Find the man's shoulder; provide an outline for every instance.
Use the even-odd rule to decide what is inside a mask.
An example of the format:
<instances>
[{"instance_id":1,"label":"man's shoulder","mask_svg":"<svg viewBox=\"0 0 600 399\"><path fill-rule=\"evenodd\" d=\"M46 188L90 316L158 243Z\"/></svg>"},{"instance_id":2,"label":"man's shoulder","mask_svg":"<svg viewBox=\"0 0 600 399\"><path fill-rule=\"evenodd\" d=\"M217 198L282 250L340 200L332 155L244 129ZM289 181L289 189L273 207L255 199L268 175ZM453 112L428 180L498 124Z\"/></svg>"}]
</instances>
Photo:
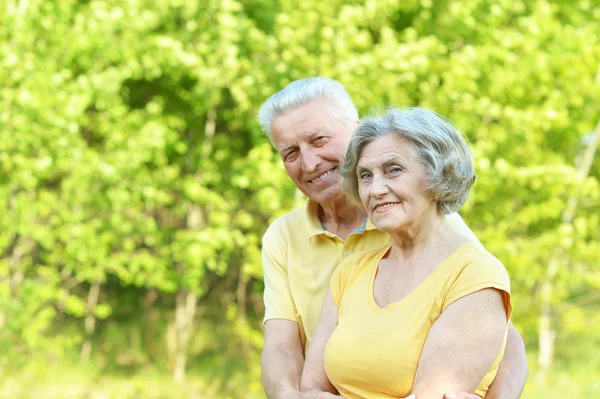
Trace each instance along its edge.
<instances>
[{"instance_id":1,"label":"man's shoulder","mask_svg":"<svg viewBox=\"0 0 600 399\"><path fill-rule=\"evenodd\" d=\"M263 240L276 237L283 237L288 236L291 231L303 230L306 228L307 218L306 211L302 206L280 216L272 222L263 236Z\"/></svg>"},{"instance_id":2,"label":"man's shoulder","mask_svg":"<svg viewBox=\"0 0 600 399\"><path fill-rule=\"evenodd\" d=\"M299 223L305 223L307 218L306 212L305 208L301 207L291 211L280 216L271 223L267 231L272 230L278 231L285 230L292 228L292 227L297 228Z\"/></svg>"},{"instance_id":3,"label":"man's shoulder","mask_svg":"<svg viewBox=\"0 0 600 399\"><path fill-rule=\"evenodd\" d=\"M271 226L288 227L294 226L300 222L305 222L307 219L307 215L305 207L299 207L278 217L271 225Z\"/></svg>"}]
</instances>

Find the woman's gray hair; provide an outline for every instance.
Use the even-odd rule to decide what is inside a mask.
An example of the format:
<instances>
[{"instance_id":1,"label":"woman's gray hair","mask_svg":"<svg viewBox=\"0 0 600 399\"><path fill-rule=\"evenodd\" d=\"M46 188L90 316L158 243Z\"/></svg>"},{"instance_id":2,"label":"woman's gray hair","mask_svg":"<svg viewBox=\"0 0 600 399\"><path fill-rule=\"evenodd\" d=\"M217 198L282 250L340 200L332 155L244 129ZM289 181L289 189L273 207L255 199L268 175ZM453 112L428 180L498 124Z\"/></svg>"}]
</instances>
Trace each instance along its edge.
<instances>
[{"instance_id":1,"label":"woman's gray hair","mask_svg":"<svg viewBox=\"0 0 600 399\"><path fill-rule=\"evenodd\" d=\"M346 156L346 162L342 169L342 187L353 201L361 204L359 193L359 182L356 169L363 148L369 143L389 134L394 134L410 143L413 157L426 169L428 176L428 185L425 193L437 203L438 214L450 214L459 210L466 200L476 177L474 171L472 155L462 136L450 121L434 112L421 108L416 107L407 109L391 108L381 117L369 117L362 120L352 138Z\"/></svg>"},{"instance_id":2,"label":"woman's gray hair","mask_svg":"<svg viewBox=\"0 0 600 399\"><path fill-rule=\"evenodd\" d=\"M286 112L297 108L314 100L321 99L327 100L341 112L340 117L349 119L353 122L359 119L357 110L344 86L340 83L332 79L324 77L312 77L294 81L287 85L285 88L269 97L261 107L258 114L258 119L261 127L272 143L273 141L271 127L273 121L280 115Z\"/></svg>"}]
</instances>

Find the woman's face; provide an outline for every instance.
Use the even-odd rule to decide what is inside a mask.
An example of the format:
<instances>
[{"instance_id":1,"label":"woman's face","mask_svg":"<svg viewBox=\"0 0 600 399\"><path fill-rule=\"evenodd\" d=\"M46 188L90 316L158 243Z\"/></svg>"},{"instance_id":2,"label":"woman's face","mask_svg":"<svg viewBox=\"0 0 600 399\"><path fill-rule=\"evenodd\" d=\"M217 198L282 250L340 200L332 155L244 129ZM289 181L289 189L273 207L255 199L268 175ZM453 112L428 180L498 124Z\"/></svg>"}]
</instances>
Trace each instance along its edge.
<instances>
[{"instance_id":1,"label":"woman's face","mask_svg":"<svg viewBox=\"0 0 600 399\"><path fill-rule=\"evenodd\" d=\"M427 214L437 214L436 203L424 194L427 186L427 173L423 165L416 161L412 155L412 147L409 142L392 133L376 140L364 146L361 152L357 166L357 173L360 197L371 221L380 230L390 233L404 231L423 221Z\"/></svg>"}]
</instances>

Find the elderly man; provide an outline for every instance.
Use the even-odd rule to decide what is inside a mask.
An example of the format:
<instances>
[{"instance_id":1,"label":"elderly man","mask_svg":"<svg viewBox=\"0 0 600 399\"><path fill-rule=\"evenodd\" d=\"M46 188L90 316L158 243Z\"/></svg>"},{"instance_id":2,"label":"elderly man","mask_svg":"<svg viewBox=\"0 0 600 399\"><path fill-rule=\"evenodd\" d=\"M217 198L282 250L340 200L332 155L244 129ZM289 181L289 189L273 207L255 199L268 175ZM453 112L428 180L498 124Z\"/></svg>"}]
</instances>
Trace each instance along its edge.
<instances>
[{"instance_id":1,"label":"elderly man","mask_svg":"<svg viewBox=\"0 0 600 399\"><path fill-rule=\"evenodd\" d=\"M260 109L259 118L261 126L279 153L289 176L308 199L305 207L291 212L277 219L269 228L263 238L263 261L265 285L265 339L261 362L264 388L269 398L336 398L327 393L306 393L299 390L305 350L309 345L316 326L331 274L343 258L355 252L383 245L390 238L369 223L363 210L353 205L342 191L340 183L340 168L353 131L358 122L358 113L347 92L340 83L327 78L318 77L295 81L268 99ZM496 378L486 398L514 399L519 397L525 382L527 364L522 340L511 323L505 354ZM444 223L480 246L479 242L457 214L446 216ZM446 397L475 399L479 397L466 393L447 393Z\"/></svg>"}]
</instances>

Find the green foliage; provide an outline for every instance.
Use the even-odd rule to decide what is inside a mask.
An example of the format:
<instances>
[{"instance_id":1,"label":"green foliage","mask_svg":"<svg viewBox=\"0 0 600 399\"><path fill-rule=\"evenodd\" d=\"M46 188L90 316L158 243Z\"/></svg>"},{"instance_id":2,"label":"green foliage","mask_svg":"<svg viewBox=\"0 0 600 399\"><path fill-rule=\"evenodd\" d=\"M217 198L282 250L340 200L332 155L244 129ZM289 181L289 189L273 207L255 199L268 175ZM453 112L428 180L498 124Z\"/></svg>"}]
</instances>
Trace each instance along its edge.
<instances>
[{"instance_id":1,"label":"green foliage","mask_svg":"<svg viewBox=\"0 0 600 399\"><path fill-rule=\"evenodd\" d=\"M599 390L579 368L597 343L599 326L600 248L600 161L597 156L587 180L579 181L577 171L588 135L600 118L600 9L594 1L437 0L403 1L173 0L9 1L0 8L0 274L0 378L9 368L39 375L50 365L74 361L86 336L93 338L92 365L80 378L92 385L88 375L142 374L128 387L131 397L185 397L183 391L148 389L143 373L164 375L174 367L168 340L174 319L175 296L183 290L192 290L198 299L195 333L190 346L190 377L202 382L192 392L205 397L260 397L258 352L261 346L262 278L259 241L269 223L298 204L297 193L256 122L256 111L265 98L294 79L321 74L344 82L362 114L379 105L424 105L452 119L470 139L479 178L462 215L487 247L507 265L513 282L514 321L531 351L536 347L540 306L540 283L556 247L566 250L554 282L554 321L558 325L556 385L586 383L579 394L584 398ZM573 224L563 225L561 216L571 196L579 200ZM542 384L531 383L525 397L547 397ZM38 397L24 385L9 397ZM86 332L86 317L96 320L94 331ZM97 301L93 302L93 286L101 284Z\"/></svg>"}]
</instances>

